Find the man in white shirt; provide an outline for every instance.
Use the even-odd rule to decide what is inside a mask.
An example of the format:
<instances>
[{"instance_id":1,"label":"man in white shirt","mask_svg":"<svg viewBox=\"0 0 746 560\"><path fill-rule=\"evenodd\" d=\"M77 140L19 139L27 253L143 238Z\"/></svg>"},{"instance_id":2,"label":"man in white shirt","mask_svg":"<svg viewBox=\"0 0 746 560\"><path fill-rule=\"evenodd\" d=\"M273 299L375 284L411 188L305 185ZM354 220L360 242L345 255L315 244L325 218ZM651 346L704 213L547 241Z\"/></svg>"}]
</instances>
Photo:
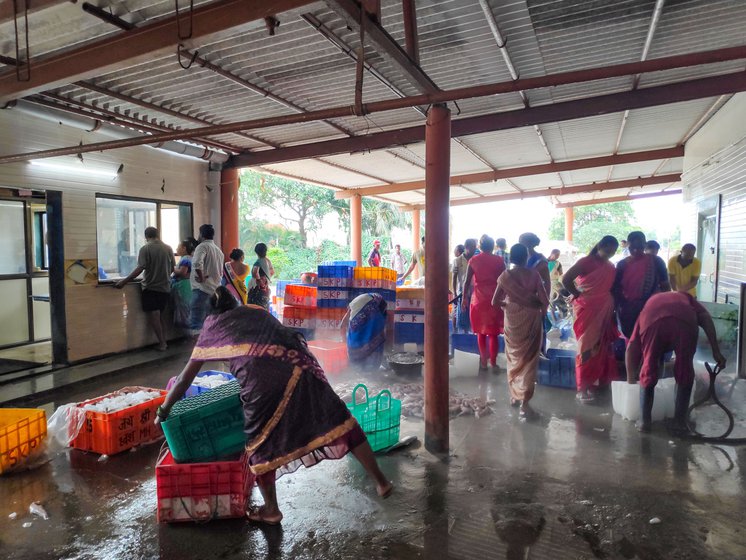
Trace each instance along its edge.
<instances>
[{"instance_id":1,"label":"man in white shirt","mask_svg":"<svg viewBox=\"0 0 746 560\"><path fill-rule=\"evenodd\" d=\"M190 278L192 293L190 320L190 328L193 335L198 334L202 327L206 316L209 311L209 300L221 282L221 271L224 261L224 255L214 242L214 227L210 224L203 224L200 228L199 244L195 250L192 259L192 268Z\"/></svg>"},{"instance_id":2,"label":"man in white shirt","mask_svg":"<svg viewBox=\"0 0 746 560\"><path fill-rule=\"evenodd\" d=\"M404 257L401 253L401 246L397 243L394 248L394 252L391 256L391 266L393 270L395 270L398 276L403 274L405 271L405 261Z\"/></svg>"}]
</instances>

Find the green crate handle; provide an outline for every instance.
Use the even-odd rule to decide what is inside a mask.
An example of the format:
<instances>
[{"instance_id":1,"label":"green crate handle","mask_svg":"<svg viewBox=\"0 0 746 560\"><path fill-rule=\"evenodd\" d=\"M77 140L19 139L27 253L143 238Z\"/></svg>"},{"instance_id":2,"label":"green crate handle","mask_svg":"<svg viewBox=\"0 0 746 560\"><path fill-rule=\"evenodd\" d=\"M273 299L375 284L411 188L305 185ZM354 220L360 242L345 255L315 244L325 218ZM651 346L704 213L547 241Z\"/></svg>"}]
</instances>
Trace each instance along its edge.
<instances>
[{"instance_id":1,"label":"green crate handle","mask_svg":"<svg viewBox=\"0 0 746 560\"><path fill-rule=\"evenodd\" d=\"M376 398L376 410L377 412L381 411L385 411L390 409L392 405L392 397L391 392L387 389L385 389L380 392ZM385 396L389 397L385 401L387 406L383 407L381 406L381 402L383 401Z\"/></svg>"},{"instance_id":2,"label":"green crate handle","mask_svg":"<svg viewBox=\"0 0 746 560\"><path fill-rule=\"evenodd\" d=\"M353 406L359 406L357 405L367 404L369 400L368 390L365 384L359 383L354 389L352 395L352 402ZM360 403L356 402L356 396L359 388L361 388L365 391L365 401Z\"/></svg>"}]
</instances>

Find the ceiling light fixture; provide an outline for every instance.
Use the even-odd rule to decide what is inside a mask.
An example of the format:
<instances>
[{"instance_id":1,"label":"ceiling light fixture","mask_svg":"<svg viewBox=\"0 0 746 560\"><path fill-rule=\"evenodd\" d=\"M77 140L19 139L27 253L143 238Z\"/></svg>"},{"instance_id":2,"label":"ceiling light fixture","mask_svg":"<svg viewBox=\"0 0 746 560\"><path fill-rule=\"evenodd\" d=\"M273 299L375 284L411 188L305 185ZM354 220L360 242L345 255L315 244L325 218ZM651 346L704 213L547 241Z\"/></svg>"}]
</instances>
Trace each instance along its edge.
<instances>
[{"instance_id":1,"label":"ceiling light fixture","mask_svg":"<svg viewBox=\"0 0 746 560\"><path fill-rule=\"evenodd\" d=\"M53 160L49 159L41 160L29 160L27 164L40 168L65 173L74 174L78 174L111 179L115 179L123 171L124 165L110 164L94 164L92 165L77 158L66 158L63 160Z\"/></svg>"}]
</instances>

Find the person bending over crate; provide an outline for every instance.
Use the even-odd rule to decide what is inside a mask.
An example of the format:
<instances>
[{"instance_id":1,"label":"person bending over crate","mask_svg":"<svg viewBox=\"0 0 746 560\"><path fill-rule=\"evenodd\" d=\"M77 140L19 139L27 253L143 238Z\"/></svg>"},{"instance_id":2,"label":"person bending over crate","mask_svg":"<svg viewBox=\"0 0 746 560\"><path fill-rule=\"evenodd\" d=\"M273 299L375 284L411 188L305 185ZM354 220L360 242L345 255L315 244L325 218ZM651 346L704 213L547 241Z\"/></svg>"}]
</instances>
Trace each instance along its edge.
<instances>
[{"instance_id":1,"label":"person bending over crate","mask_svg":"<svg viewBox=\"0 0 746 560\"><path fill-rule=\"evenodd\" d=\"M686 420L694 378L693 358L696 352L699 326L703 329L712 348L713 358L720 367L725 367L726 360L720 351L712 318L705 308L691 295L685 292L666 292L653 295L646 303L635 325L626 353L626 364L628 383L634 384L639 375L640 391L641 419L636 426L640 432L650 432L654 393L664 353L675 351L674 371L676 386L674 421L671 428L674 433L689 433Z\"/></svg>"},{"instance_id":2,"label":"person bending over crate","mask_svg":"<svg viewBox=\"0 0 746 560\"><path fill-rule=\"evenodd\" d=\"M207 318L190 360L178 377L157 414L156 423L166 420L170 409L184 394L206 361L230 361L230 370L236 377L241 387L241 398L245 420L246 449L250 469L257 477L257 482L265 504L246 513L251 521L272 525L280 524L283 516L278 506L275 481L278 476L295 471L301 466L310 467L325 459L339 459L351 451L375 483L378 495L385 498L392 492L393 486L380 469L364 433L345 405L329 384L319 364L309 351L303 337L280 323L262 308L254 305L240 306L222 285L211 299L213 314Z\"/></svg>"}]
</instances>

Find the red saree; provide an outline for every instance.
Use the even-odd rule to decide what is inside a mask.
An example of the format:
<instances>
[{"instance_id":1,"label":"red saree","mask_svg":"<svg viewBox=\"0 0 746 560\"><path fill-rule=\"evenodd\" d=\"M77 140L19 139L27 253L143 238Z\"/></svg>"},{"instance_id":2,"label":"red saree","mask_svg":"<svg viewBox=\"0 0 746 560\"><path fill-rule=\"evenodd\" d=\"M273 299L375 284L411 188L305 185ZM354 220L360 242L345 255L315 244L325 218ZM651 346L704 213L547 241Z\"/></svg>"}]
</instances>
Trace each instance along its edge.
<instances>
[{"instance_id":1,"label":"red saree","mask_svg":"<svg viewBox=\"0 0 746 560\"><path fill-rule=\"evenodd\" d=\"M472 331L477 334L492 335L497 336L503 332L504 317L502 308L492 306L492 299L495 292L498 277L505 271L505 264L501 257L488 253L481 253L470 258L468 267L472 269L473 277L473 289L470 304L470 319Z\"/></svg>"},{"instance_id":2,"label":"red saree","mask_svg":"<svg viewBox=\"0 0 746 560\"><path fill-rule=\"evenodd\" d=\"M619 336L614 317L614 299L611 291L615 278L615 267L607 261L591 256L585 256L578 263L583 273L576 280L577 287L582 293L581 297L573 301L575 315L574 330L578 343L578 353L576 359L576 379L578 391L584 391L595 384L608 385L615 377L616 363L613 353L612 345Z\"/></svg>"}]
</instances>

